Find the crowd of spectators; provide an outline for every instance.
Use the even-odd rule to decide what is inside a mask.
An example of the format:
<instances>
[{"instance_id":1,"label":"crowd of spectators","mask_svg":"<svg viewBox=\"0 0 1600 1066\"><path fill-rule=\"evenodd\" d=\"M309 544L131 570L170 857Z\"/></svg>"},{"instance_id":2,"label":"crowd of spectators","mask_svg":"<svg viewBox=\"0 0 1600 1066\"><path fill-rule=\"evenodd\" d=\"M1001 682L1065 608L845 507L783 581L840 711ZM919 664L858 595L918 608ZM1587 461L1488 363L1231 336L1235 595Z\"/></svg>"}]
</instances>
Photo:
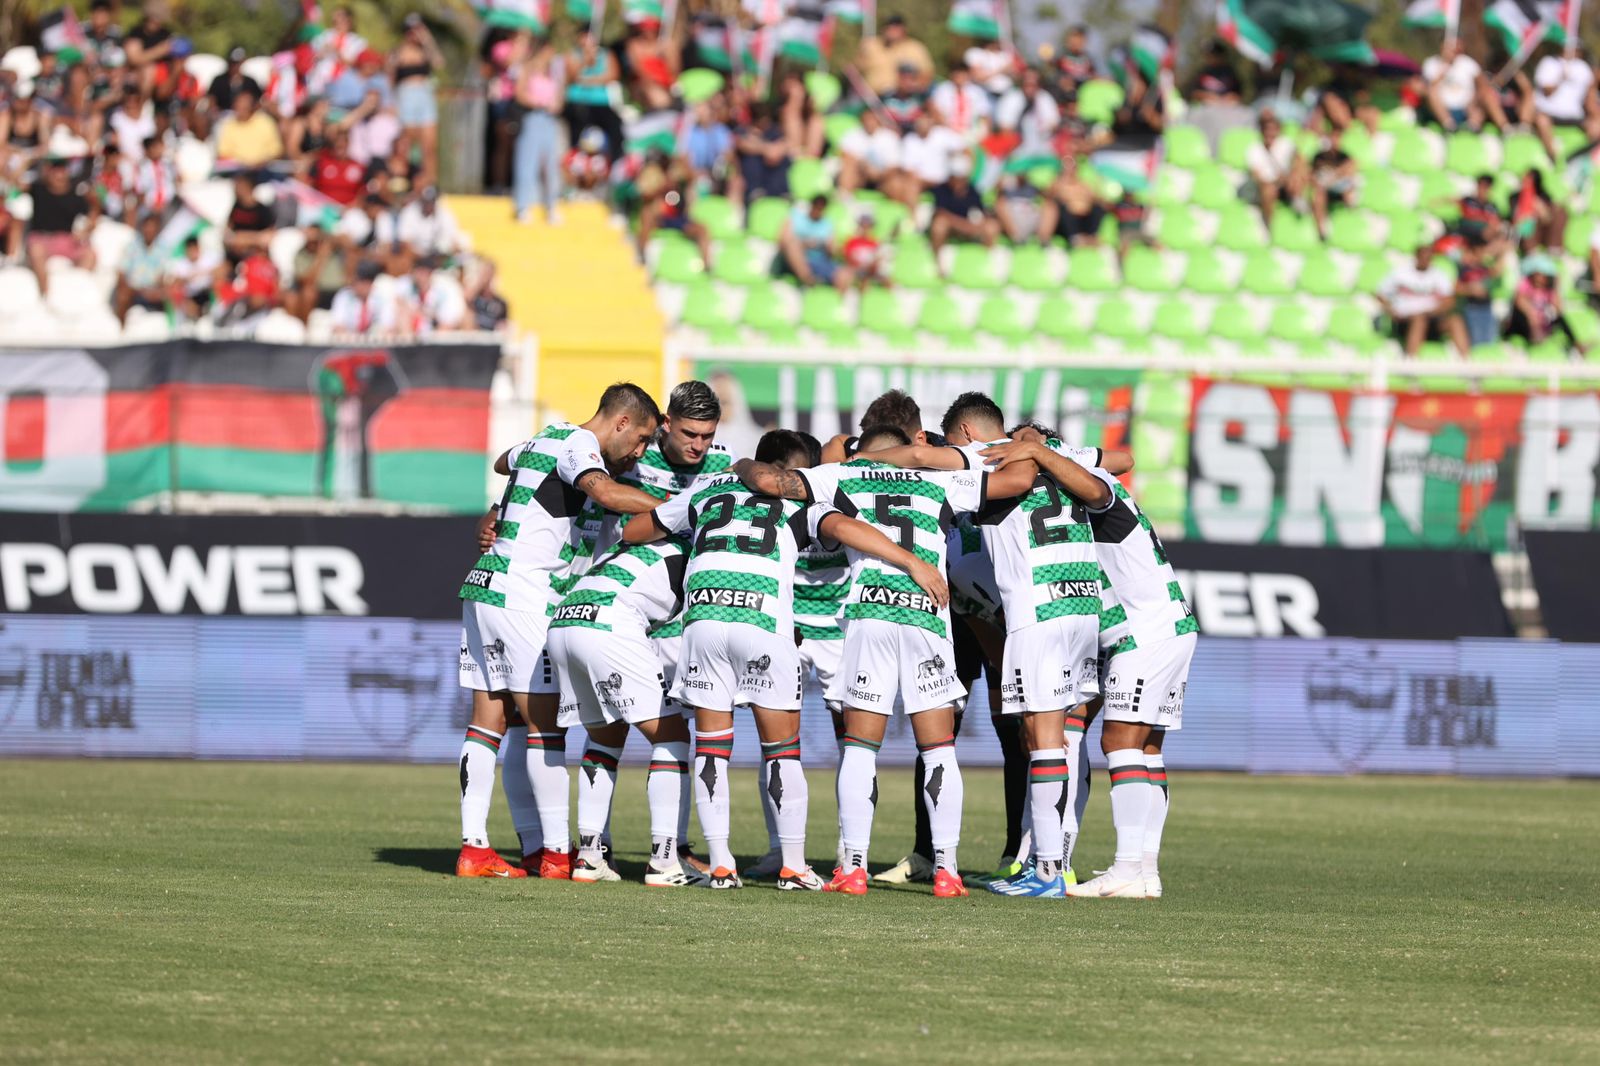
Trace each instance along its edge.
<instances>
[{"instance_id":1,"label":"crowd of spectators","mask_svg":"<svg viewBox=\"0 0 1600 1066\"><path fill-rule=\"evenodd\" d=\"M366 43L349 8L333 9L326 27L304 27L292 48L255 59L236 47L224 57L199 55L173 27L164 0L151 0L124 16L113 0L94 0L87 19L33 47L12 49L0 64L0 221L4 235L4 286L21 285L16 267L27 267L46 311L68 324L96 318L76 301L92 289L108 296L109 311L123 324L133 316L161 327L200 321L288 340L318 329L334 334L381 332L418 337L445 331L499 328L506 316L488 264L474 258L438 192L438 109L434 85L444 59L422 18L406 16L394 48L383 54ZM53 302L51 289L64 278L72 292Z\"/></svg>"}]
</instances>

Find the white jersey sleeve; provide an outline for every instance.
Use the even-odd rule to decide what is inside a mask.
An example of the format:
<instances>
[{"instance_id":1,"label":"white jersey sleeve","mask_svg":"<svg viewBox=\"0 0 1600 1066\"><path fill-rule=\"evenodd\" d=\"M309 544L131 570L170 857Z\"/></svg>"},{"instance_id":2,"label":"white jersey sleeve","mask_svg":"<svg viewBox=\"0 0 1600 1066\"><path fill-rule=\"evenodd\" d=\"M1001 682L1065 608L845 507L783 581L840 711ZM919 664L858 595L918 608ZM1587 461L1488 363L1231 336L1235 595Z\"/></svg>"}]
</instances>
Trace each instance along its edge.
<instances>
[{"instance_id":1,"label":"white jersey sleeve","mask_svg":"<svg viewBox=\"0 0 1600 1066\"><path fill-rule=\"evenodd\" d=\"M670 535L687 536L691 531L691 511L690 506L693 495L693 491L683 491L669 498L652 512L654 520L659 528Z\"/></svg>"},{"instance_id":2,"label":"white jersey sleeve","mask_svg":"<svg viewBox=\"0 0 1600 1066\"><path fill-rule=\"evenodd\" d=\"M580 428L567 437L557 455L557 471L562 480L575 487L579 478L592 471L607 472L598 440L591 431Z\"/></svg>"},{"instance_id":3,"label":"white jersey sleeve","mask_svg":"<svg viewBox=\"0 0 1600 1066\"><path fill-rule=\"evenodd\" d=\"M945 486L946 501L951 510L957 514L976 512L982 507L987 486L988 472L982 468L974 470L945 472L935 478Z\"/></svg>"}]
</instances>

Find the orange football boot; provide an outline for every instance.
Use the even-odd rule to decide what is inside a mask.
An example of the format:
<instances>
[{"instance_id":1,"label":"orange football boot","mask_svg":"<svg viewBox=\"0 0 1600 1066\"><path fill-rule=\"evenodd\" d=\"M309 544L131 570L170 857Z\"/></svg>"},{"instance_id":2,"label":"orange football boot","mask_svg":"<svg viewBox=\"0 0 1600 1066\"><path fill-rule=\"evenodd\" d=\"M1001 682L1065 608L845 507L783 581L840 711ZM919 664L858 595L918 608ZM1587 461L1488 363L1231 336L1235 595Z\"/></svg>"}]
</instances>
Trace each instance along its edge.
<instances>
[{"instance_id":1,"label":"orange football boot","mask_svg":"<svg viewBox=\"0 0 1600 1066\"><path fill-rule=\"evenodd\" d=\"M457 877L483 877L524 878L529 876L524 869L508 864L494 849L472 847L464 845L458 857L456 871Z\"/></svg>"},{"instance_id":2,"label":"orange football boot","mask_svg":"<svg viewBox=\"0 0 1600 1066\"><path fill-rule=\"evenodd\" d=\"M940 898L948 898L965 897L970 894L959 876L942 868L936 871L933 884L933 896Z\"/></svg>"},{"instance_id":3,"label":"orange football boot","mask_svg":"<svg viewBox=\"0 0 1600 1066\"><path fill-rule=\"evenodd\" d=\"M575 853L571 850L556 852L549 849L542 849L540 867L538 876L542 879L555 879L570 880L573 860Z\"/></svg>"},{"instance_id":4,"label":"orange football boot","mask_svg":"<svg viewBox=\"0 0 1600 1066\"><path fill-rule=\"evenodd\" d=\"M865 895L868 891L868 875L864 868L858 867L847 872L840 868L834 870L833 879L823 888L824 892L858 895Z\"/></svg>"}]
</instances>

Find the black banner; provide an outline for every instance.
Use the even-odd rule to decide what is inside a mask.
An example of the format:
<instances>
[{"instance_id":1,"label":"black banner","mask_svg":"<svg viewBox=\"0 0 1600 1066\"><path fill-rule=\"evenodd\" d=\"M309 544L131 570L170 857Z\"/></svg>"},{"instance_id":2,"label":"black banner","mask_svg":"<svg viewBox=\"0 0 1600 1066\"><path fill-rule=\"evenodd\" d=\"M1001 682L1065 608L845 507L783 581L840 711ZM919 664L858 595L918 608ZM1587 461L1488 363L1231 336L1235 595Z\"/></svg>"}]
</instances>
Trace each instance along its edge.
<instances>
[{"instance_id":1,"label":"black banner","mask_svg":"<svg viewBox=\"0 0 1600 1066\"><path fill-rule=\"evenodd\" d=\"M1600 569L1600 534L1589 532L1524 531L1524 541L1545 627L1551 637L1571 642L1600 642Z\"/></svg>"},{"instance_id":2,"label":"black banner","mask_svg":"<svg viewBox=\"0 0 1600 1066\"><path fill-rule=\"evenodd\" d=\"M1300 548L1216 544L1193 541L1173 541L1165 544L1204 634L1223 636L1306 637L1337 636L1412 639L1513 636L1489 553L1439 550Z\"/></svg>"},{"instance_id":3,"label":"black banner","mask_svg":"<svg viewBox=\"0 0 1600 1066\"><path fill-rule=\"evenodd\" d=\"M457 590L476 556L472 517L414 518L279 516L51 515L0 513L0 604L7 613L297 616L339 615L436 619L459 618Z\"/></svg>"}]
</instances>

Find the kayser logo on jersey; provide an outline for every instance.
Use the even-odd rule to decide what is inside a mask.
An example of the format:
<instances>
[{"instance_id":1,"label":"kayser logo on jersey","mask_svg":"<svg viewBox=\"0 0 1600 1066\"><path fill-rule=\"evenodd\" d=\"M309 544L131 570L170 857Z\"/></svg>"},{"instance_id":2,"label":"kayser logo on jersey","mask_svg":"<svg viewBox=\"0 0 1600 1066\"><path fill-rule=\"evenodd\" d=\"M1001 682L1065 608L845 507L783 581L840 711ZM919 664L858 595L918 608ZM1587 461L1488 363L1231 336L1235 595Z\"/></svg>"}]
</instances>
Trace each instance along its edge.
<instances>
[{"instance_id":1,"label":"kayser logo on jersey","mask_svg":"<svg viewBox=\"0 0 1600 1066\"><path fill-rule=\"evenodd\" d=\"M598 605L589 603L564 605L557 608L552 620L558 621L594 622L598 611Z\"/></svg>"},{"instance_id":2,"label":"kayser logo on jersey","mask_svg":"<svg viewBox=\"0 0 1600 1066\"><path fill-rule=\"evenodd\" d=\"M864 604L882 605L920 611L932 614L935 610L931 599L925 595L872 585L862 586L860 593L860 602Z\"/></svg>"},{"instance_id":3,"label":"kayser logo on jersey","mask_svg":"<svg viewBox=\"0 0 1600 1066\"><path fill-rule=\"evenodd\" d=\"M1098 598L1100 594L1099 584L1095 581L1085 580L1071 580L1049 582L1047 587L1050 597L1054 600L1089 597Z\"/></svg>"},{"instance_id":4,"label":"kayser logo on jersey","mask_svg":"<svg viewBox=\"0 0 1600 1066\"><path fill-rule=\"evenodd\" d=\"M762 607L764 594L757 591L710 587L691 590L688 594L687 601L689 606L710 606L732 608L742 608L758 610Z\"/></svg>"}]
</instances>

